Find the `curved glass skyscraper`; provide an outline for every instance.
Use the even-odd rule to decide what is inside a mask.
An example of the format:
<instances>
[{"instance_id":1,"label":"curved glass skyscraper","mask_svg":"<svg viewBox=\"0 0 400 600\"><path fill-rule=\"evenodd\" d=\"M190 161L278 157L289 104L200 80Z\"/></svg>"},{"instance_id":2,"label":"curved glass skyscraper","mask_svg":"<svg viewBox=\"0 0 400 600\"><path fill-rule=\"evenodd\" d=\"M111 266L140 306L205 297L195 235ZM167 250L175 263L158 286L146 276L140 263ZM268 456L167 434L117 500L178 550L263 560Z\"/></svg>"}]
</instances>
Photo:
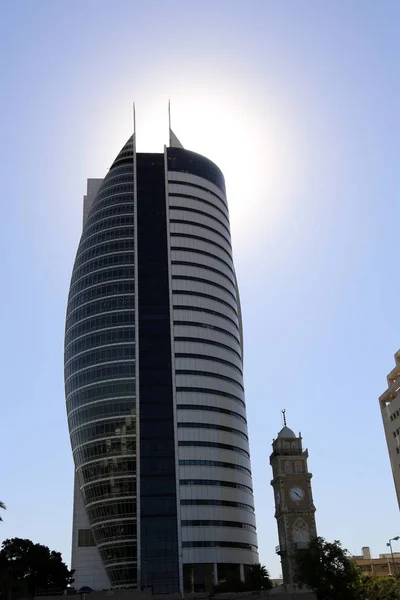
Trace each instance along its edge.
<instances>
[{"instance_id":1,"label":"curved glass skyscraper","mask_svg":"<svg viewBox=\"0 0 400 600\"><path fill-rule=\"evenodd\" d=\"M244 578L246 567L258 561L257 544L242 370L242 334L239 297L233 262L224 178L218 167L206 158L183 149L171 131L173 144L160 154L136 153L132 137L119 153L104 180L89 180L84 205L84 224L71 279L65 334L65 385L69 427L76 474L75 481L72 566L75 570L76 588L87 585L95 589L126 587L151 588L154 593L206 591L219 581Z\"/></svg>"}]
</instances>

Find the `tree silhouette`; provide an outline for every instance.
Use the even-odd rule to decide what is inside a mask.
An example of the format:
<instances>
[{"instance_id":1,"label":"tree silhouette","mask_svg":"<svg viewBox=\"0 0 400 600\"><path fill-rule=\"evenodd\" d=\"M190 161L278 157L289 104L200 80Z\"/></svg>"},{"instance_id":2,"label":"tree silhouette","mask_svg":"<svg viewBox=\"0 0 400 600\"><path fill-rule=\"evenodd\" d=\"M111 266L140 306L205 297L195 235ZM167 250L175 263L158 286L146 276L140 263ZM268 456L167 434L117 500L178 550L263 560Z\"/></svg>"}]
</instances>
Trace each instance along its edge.
<instances>
[{"instance_id":1,"label":"tree silhouette","mask_svg":"<svg viewBox=\"0 0 400 600\"><path fill-rule=\"evenodd\" d=\"M311 542L307 549L298 550L295 556L296 565L295 570L295 578L300 587L306 586L315 592L318 600L357 600L366 598L363 592L363 579L359 568L349 559L347 551L343 549L339 541L327 542L324 538L316 537Z\"/></svg>"},{"instance_id":2,"label":"tree silhouette","mask_svg":"<svg viewBox=\"0 0 400 600\"><path fill-rule=\"evenodd\" d=\"M28 539L14 538L3 541L0 553L0 594L10 600L14 600L27 595L32 596L36 593L50 591L63 592L72 581L73 572L68 569L59 552L52 551L46 546L34 543Z\"/></svg>"},{"instance_id":3,"label":"tree silhouette","mask_svg":"<svg viewBox=\"0 0 400 600\"><path fill-rule=\"evenodd\" d=\"M246 575L245 585L248 590L254 591L264 589L268 590L273 587L272 583L270 579L268 571L265 566L258 563L251 566Z\"/></svg>"}]
</instances>

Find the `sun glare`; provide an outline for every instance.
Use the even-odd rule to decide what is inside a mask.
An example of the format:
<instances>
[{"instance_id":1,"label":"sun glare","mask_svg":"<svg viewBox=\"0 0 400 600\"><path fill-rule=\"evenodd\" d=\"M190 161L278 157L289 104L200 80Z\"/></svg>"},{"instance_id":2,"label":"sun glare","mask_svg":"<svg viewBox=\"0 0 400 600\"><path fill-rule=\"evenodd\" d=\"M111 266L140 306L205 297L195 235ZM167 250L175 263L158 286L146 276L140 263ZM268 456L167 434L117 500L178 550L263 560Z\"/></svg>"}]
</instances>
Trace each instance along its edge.
<instances>
[{"instance_id":1,"label":"sun glare","mask_svg":"<svg viewBox=\"0 0 400 600\"><path fill-rule=\"evenodd\" d=\"M287 198L291 192L299 170L299 154L296 150L296 135L285 117L284 109L273 101L264 90L254 94L254 85L244 85L242 76L240 85L235 85L235 78L228 75L224 78L208 72L206 77L196 72L196 79L164 75L155 83L154 77L136 98L133 90L120 90L118 97L108 104L107 114L101 120L103 124L112 123L112 129L96 131L95 136L98 140L98 159L107 160L107 169L133 129L132 100L136 102L136 120L137 148L139 152L160 152L168 141L168 100L171 99L171 114L172 128L185 148L200 153L214 161L221 169L225 175L232 227L235 238L235 245L249 242L249 235L261 235L267 230L274 230L287 209ZM262 93L265 97L265 103L259 101Z\"/></svg>"}]
</instances>

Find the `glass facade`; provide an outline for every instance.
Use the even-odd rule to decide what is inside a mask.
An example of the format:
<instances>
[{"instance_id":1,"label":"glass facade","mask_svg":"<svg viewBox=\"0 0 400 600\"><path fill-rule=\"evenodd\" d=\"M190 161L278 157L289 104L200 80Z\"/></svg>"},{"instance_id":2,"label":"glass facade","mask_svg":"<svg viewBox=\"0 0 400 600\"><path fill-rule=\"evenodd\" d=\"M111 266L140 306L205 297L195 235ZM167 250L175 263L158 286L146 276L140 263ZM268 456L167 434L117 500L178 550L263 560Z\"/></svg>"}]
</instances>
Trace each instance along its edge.
<instances>
[{"instance_id":1,"label":"glass facade","mask_svg":"<svg viewBox=\"0 0 400 600\"><path fill-rule=\"evenodd\" d=\"M170 309L166 198L164 164L164 154L137 154L137 194L138 260L139 346L140 350L139 369L140 426L140 516L141 538L141 573L142 585L156 593L170 593L179 592L178 540L175 457Z\"/></svg>"},{"instance_id":2,"label":"glass facade","mask_svg":"<svg viewBox=\"0 0 400 600\"><path fill-rule=\"evenodd\" d=\"M81 492L94 539L112 586L135 586L137 573L136 472L136 397L135 374L135 241L134 236L133 149L131 140L113 164L94 201L84 227L73 270L67 312L65 343L65 383L68 419L73 454Z\"/></svg>"}]
</instances>

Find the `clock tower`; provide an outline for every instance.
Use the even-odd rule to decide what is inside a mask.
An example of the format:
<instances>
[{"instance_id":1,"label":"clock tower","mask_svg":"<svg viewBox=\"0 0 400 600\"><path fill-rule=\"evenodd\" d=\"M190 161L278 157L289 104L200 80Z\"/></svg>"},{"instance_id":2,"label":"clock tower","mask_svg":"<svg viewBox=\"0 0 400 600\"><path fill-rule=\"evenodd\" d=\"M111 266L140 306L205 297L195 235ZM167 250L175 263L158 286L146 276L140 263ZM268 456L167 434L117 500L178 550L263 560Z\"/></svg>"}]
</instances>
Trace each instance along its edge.
<instances>
[{"instance_id":1,"label":"clock tower","mask_svg":"<svg viewBox=\"0 0 400 600\"><path fill-rule=\"evenodd\" d=\"M283 411L284 426L279 433L277 439L273 440L270 462L273 473L272 485L275 499L275 516L278 527L279 545L276 550L281 559L283 579L285 584L294 584L294 555L297 549L307 548L311 539L317 535L315 519L315 508L313 503L311 481L312 475L308 470L308 449L303 450L301 433L297 436L286 424L285 411Z\"/></svg>"}]
</instances>

